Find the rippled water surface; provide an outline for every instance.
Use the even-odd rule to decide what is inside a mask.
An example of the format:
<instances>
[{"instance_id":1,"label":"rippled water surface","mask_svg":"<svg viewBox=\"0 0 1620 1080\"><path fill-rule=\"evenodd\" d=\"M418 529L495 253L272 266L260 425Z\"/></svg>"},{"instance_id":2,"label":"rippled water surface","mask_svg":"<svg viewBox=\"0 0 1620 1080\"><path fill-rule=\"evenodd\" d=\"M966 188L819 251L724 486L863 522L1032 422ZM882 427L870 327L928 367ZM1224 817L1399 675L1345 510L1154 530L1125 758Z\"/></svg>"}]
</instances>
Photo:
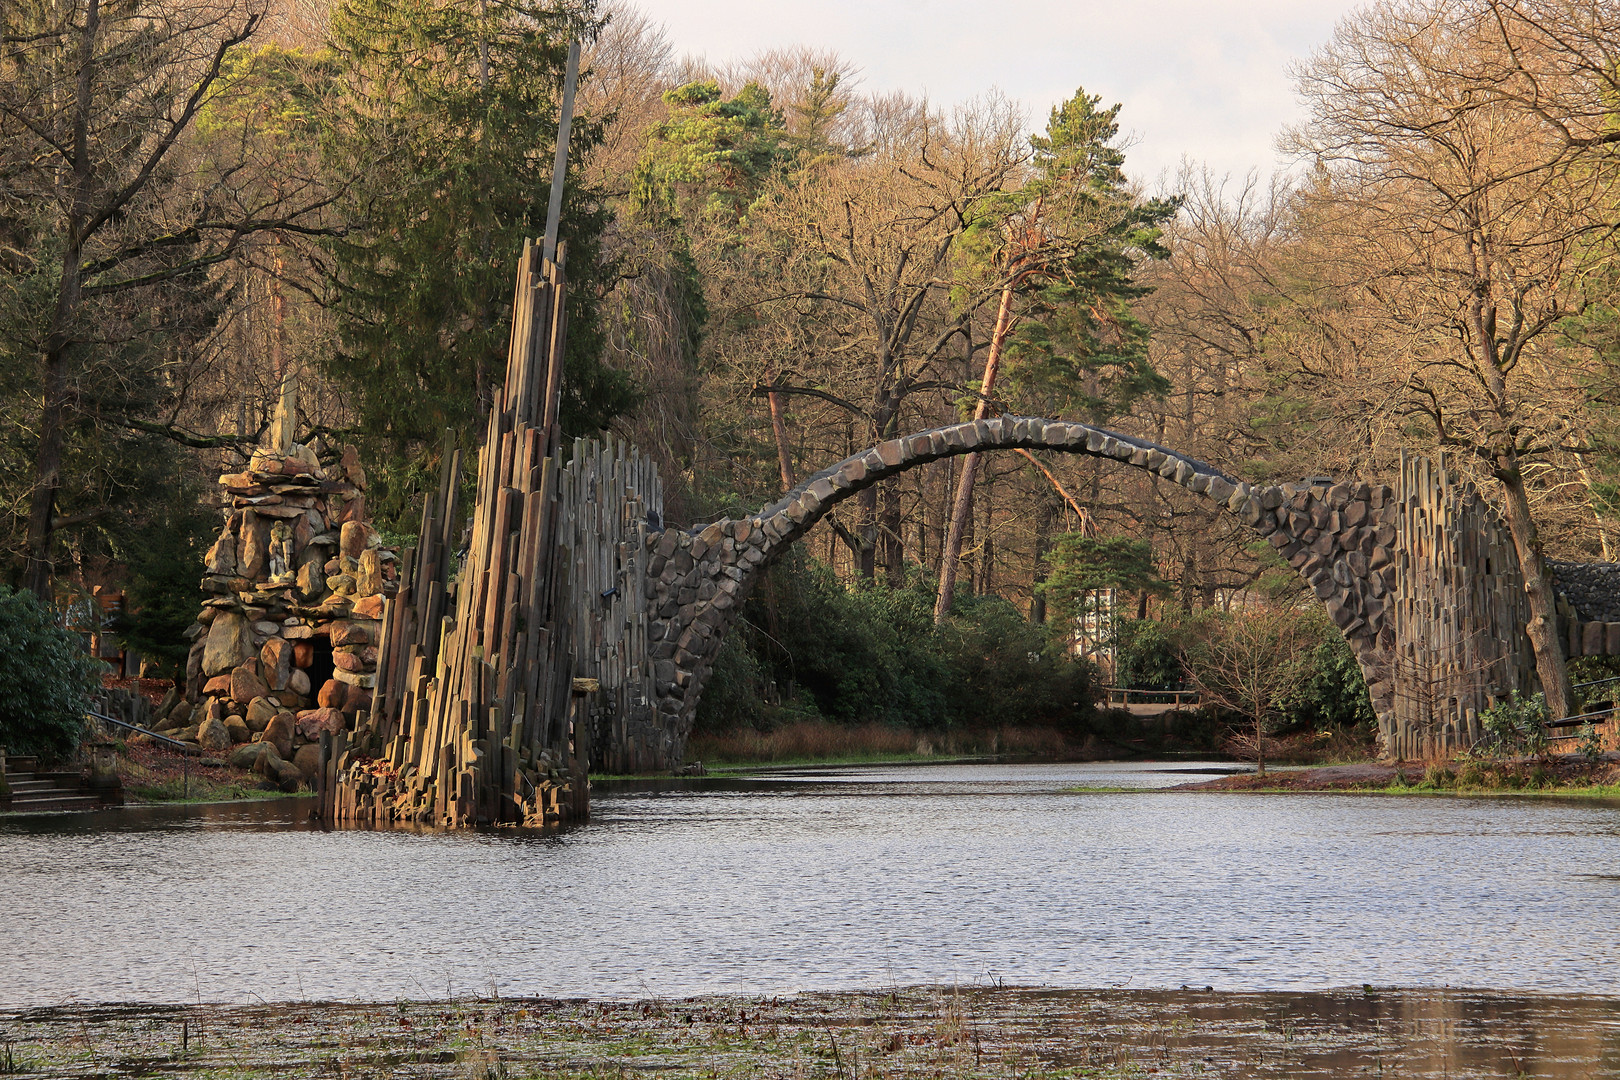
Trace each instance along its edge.
<instances>
[{"instance_id":1,"label":"rippled water surface","mask_svg":"<svg viewBox=\"0 0 1620 1080\"><path fill-rule=\"evenodd\" d=\"M322 831L307 824L304 802L0 819L0 1003L422 997L496 990L505 995L646 996L962 982L1141 988L1210 985L1222 990L1313 989L1369 983L1615 994L1620 988L1620 806L1581 801L1165 792L1152 789L1195 779L1183 765L941 766L847 769L597 790L593 823L558 834Z\"/></svg>"}]
</instances>

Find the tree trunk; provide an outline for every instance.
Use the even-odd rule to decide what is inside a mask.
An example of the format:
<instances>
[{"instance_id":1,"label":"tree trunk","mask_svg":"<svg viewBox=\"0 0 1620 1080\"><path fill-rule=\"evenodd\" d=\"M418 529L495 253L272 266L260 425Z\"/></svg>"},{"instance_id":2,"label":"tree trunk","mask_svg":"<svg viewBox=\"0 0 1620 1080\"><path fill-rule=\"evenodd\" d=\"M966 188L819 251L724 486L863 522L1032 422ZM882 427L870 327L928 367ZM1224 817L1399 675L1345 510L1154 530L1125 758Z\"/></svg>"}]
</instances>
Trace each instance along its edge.
<instances>
[{"instance_id":1,"label":"tree trunk","mask_svg":"<svg viewBox=\"0 0 1620 1080\"><path fill-rule=\"evenodd\" d=\"M774 392L767 395L774 440L777 452L780 477L784 493L792 489L796 484L785 422L785 412L780 395Z\"/></svg>"},{"instance_id":2,"label":"tree trunk","mask_svg":"<svg viewBox=\"0 0 1620 1080\"><path fill-rule=\"evenodd\" d=\"M930 531L932 540L931 551L931 566L937 578L943 576L942 554L945 547L950 509L949 502L955 468L955 458L945 458L931 464L928 468L934 474L937 481L936 489L938 494L937 513L931 515Z\"/></svg>"},{"instance_id":3,"label":"tree trunk","mask_svg":"<svg viewBox=\"0 0 1620 1080\"><path fill-rule=\"evenodd\" d=\"M31 500L27 539L27 554L23 585L45 604L53 604L51 545L53 540L56 499L60 486L65 440L65 418L67 399L65 345L58 339L47 350L43 360L43 399L40 417L39 442L36 451L34 492ZM64 279L63 294L67 293L68 285Z\"/></svg>"},{"instance_id":4,"label":"tree trunk","mask_svg":"<svg viewBox=\"0 0 1620 1080\"><path fill-rule=\"evenodd\" d=\"M1556 602L1551 578L1547 570L1536 525L1533 518L1516 452L1511 447L1497 454L1494 473L1504 488L1508 524L1520 566L1530 610L1530 618L1526 627L1532 647L1550 718L1559 719L1570 715L1573 696L1563 649L1559 636Z\"/></svg>"},{"instance_id":5,"label":"tree trunk","mask_svg":"<svg viewBox=\"0 0 1620 1080\"><path fill-rule=\"evenodd\" d=\"M297 376L289 370L286 355L286 300L281 286L285 267L283 253L284 240L280 231L272 235L272 271L268 284L271 326L270 345L270 359L277 395L271 427L270 445L283 455L290 453L297 427Z\"/></svg>"},{"instance_id":6,"label":"tree trunk","mask_svg":"<svg viewBox=\"0 0 1620 1080\"><path fill-rule=\"evenodd\" d=\"M948 614L953 601L966 528L971 518L972 504L972 488L977 471L978 453L970 453L962 458L962 471L959 478L948 530L941 550L940 581L934 615L936 623L942 622Z\"/></svg>"},{"instance_id":7,"label":"tree trunk","mask_svg":"<svg viewBox=\"0 0 1620 1080\"><path fill-rule=\"evenodd\" d=\"M1264 717L1257 717L1255 721L1257 776L1265 776L1264 738Z\"/></svg>"},{"instance_id":8,"label":"tree trunk","mask_svg":"<svg viewBox=\"0 0 1620 1080\"><path fill-rule=\"evenodd\" d=\"M943 622L952 605L966 521L971 515L973 490L979 458L978 453L970 453L964 459L950 524L941 554L940 582L935 611L935 623ZM986 419L1006 336L1011 322L1013 287L1010 283L1003 288L981 386L980 397L974 413L974 420Z\"/></svg>"},{"instance_id":9,"label":"tree trunk","mask_svg":"<svg viewBox=\"0 0 1620 1080\"><path fill-rule=\"evenodd\" d=\"M880 525L882 550L887 582L891 587L900 588L905 584L903 528L899 493L896 480L889 480L880 485L882 510Z\"/></svg>"},{"instance_id":10,"label":"tree trunk","mask_svg":"<svg viewBox=\"0 0 1620 1080\"><path fill-rule=\"evenodd\" d=\"M987 474L983 503L984 535L980 543L980 566L976 582L976 593L981 596L989 595L994 589L994 549L992 484L993 476Z\"/></svg>"},{"instance_id":11,"label":"tree trunk","mask_svg":"<svg viewBox=\"0 0 1620 1080\"><path fill-rule=\"evenodd\" d=\"M857 494L858 517L856 535L859 545L856 555L857 573L862 580L869 583L875 580L877 541L877 487L868 487Z\"/></svg>"},{"instance_id":12,"label":"tree trunk","mask_svg":"<svg viewBox=\"0 0 1620 1080\"><path fill-rule=\"evenodd\" d=\"M73 122L73 192L62 257L62 274L52 320L42 355L42 398L34 483L26 541L25 587L48 605L53 604L51 551L57 498L61 485L61 470L65 451L70 329L80 306L83 233L90 216L92 165L89 153L89 121L94 103L95 45L99 30L99 0L89 0L80 39Z\"/></svg>"},{"instance_id":13,"label":"tree trunk","mask_svg":"<svg viewBox=\"0 0 1620 1080\"><path fill-rule=\"evenodd\" d=\"M1032 564L1031 583L1031 597L1029 617L1031 623L1042 624L1046 622L1047 616L1045 597L1040 588L1046 578L1044 557L1049 548L1049 539L1058 515L1049 498L1042 498L1038 515Z\"/></svg>"}]
</instances>

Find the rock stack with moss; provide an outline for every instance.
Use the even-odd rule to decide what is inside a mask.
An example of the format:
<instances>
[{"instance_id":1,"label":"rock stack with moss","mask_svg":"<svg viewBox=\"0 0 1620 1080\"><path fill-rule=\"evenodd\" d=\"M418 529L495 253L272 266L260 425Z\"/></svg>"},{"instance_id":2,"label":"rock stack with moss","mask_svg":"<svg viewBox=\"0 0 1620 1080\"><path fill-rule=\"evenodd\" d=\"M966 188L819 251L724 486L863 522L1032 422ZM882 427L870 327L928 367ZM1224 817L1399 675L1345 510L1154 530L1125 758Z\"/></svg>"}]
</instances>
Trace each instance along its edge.
<instances>
[{"instance_id":1,"label":"rock stack with moss","mask_svg":"<svg viewBox=\"0 0 1620 1080\"><path fill-rule=\"evenodd\" d=\"M318 442L308 446L287 442L287 450L256 449L245 471L222 475L225 524L207 555L202 587L207 596L194 626L183 694L159 719L156 730L258 771L290 790L316 775L320 734L351 731L371 707L384 600L397 590L396 557L366 520L364 471L352 446L327 454Z\"/></svg>"}]
</instances>

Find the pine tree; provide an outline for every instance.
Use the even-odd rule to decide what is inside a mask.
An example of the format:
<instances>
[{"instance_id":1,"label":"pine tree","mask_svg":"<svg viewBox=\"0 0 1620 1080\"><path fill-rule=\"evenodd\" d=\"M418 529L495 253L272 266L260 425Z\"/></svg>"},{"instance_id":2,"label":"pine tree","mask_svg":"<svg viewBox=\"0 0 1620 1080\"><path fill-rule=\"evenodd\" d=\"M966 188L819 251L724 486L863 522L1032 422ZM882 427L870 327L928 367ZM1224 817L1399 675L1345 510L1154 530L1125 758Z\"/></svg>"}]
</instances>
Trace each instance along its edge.
<instances>
[{"instance_id":1,"label":"pine tree","mask_svg":"<svg viewBox=\"0 0 1620 1080\"><path fill-rule=\"evenodd\" d=\"M464 448L475 445L503 375L510 329L512 275L523 241L544 230L563 72L570 38L592 34L598 25L592 5L564 9L527 2L497 3L479 0L347 0L334 11L331 33L340 94L326 129L327 172L346 187L341 203L349 234L333 245L340 347L327 361L328 376L351 391L363 432L387 446L387 459L402 462L380 476L382 516L408 518L413 486L448 428ZM599 240L607 219L594 192L584 190L571 166L559 233L567 248L569 334L560 422L568 434L594 433L632 405L636 395L626 374L603 367L595 306L609 269L599 263ZM600 124L586 117L573 124L571 165L600 140Z\"/></svg>"},{"instance_id":2,"label":"pine tree","mask_svg":"<svg viewBox=\"0 0 1620 1080\"><path fill-rule=\"evenodd\" d=\"M1024 318L1008 345L1011 387L1040 401L1046 411L1073 411L1094 423L1104 423L1142 397L1163 393L1169 383L1152 367L1148 355L1149 329L1132 311L1131 302L1149 291L1134 279L1137 266L1144 259L1169 257L1160 242L1161 228L1178 210L1175 200L1140 200L1130 189L1123 171L1124 153L1115 144L1119 106L1099 110L1100 98L1081 91L1052 111L1045 134L1030 137L1038 177L1022 195L1035 202L1045 250L1036 253L1040 270L1032 276Z\"/></svg>"},{"instance_id":3,"label":"pine tree","mask_svg":"<svg viewBox=\"0 0 1620 1080\"><path fill-rule=\"evenodd\" d=\"M782 113L773 106L770 93L756 83L747 83L733 98L726 99L715 81L695 81L669 91L663 96L671 111L667 119L652 130L647 151L638 167L632 201L640 210L657 210L675 220L694 213L733 221L743 216L767 178L794 158L795 149L787 134Z\"/></svg>"}]
</instances>

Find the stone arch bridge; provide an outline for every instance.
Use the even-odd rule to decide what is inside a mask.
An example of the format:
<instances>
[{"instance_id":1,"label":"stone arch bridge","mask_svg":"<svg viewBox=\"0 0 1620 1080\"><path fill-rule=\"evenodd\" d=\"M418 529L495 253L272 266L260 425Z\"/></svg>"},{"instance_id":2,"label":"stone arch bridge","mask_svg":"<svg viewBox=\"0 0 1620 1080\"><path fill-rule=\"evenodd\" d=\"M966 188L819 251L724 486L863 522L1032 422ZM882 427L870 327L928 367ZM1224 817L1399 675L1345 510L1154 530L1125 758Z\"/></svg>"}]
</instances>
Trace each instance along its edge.
<instances>
[{"instance_id":1,"label":"stone arch bridge","mask_svg":"<svg viewBox=\"0 0 1620 1080\"><path fill-rule=\"evenodd\" d=\"M1010 416L958 424L884 442L813 475L776 502L747 517L722 519L692 531L669 529L645 536L645 578L653 697L646 715L635 726L648 757L678 763L707 679L724 636L761 571L838 504L866 488L924 463L973 452L1020 449L1083 454L1138 468L1186 488L1230 512L1258 536L1267 539L1314 590L1333 622L1343 631L1366 679L1388 746L1397 740L1397 679L1399 675L1394 613L1401 514L1392 488L1362 484L1251 486L1208 464L1139 438L1079 423Z\"/></svg>"}]
</instances>

